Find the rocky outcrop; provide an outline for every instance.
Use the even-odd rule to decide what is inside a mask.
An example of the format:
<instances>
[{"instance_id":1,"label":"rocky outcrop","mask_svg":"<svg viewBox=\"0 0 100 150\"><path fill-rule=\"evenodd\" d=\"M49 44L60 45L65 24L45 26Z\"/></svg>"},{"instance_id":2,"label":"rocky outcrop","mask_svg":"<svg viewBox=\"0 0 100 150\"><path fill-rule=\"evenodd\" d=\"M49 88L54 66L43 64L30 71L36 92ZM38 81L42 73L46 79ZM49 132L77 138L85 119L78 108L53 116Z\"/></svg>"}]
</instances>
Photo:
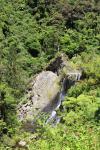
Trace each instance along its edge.
<instances>
[{"instance_id":1,"label":"rocky outcrop","mask_svg":"<svg viewBox=\"0 0 100 150\"><path fill-rule=\"evenodd\" d=\"M65 57L65 53L64 55L63 53L58 55L53 59L52 59L45 69L48 71L48 70L54 72L55 74L56 72L58 76L59 75L59 71L63 69L62 68L66 65L68 65L68 59L66 55ZM71 67L70 65L69 69ZM67 67L67 69L68 69L68 68Z\"/></svg>"},{"instance_id":2,"label":"rocky outcrop","mask_svg":"<svg viewBox=\"0 0 100 150\"><path fill-rule=\"evenodd\" d=\"M33 121L35 116L40 116L37 114L40 114L42 112L50 112L52 115L50 116L54 116L54 114L55 110L60 107L61 103L65 96L67 91L75 82L75 81L79 81L82 73L81 72L80 70L76 70L68 59L64 54L62 54L60 55L55 57L55 59L51 60L51 61L45 69L45 71L43 71L34 77L30 82L29 87L27 91L26 98L26 102L23 102L26 104L21 103L19 104L18 109L18 116L21 121L25 121L27 120L25 129L26 128L31 129L33 126L32 121Z\"/></svg>"},{"instance_id":3,"label":"rocky outcrop","mask_svg":"<svg viewBox=\"0 0 100 150\"><path fill-rule=\"evenodd\" d=\"M27 100L26 104L19 104L18 109L18 115L20 119L20 120L27 119L31 119L40 112L43 111L49 112L53 110L56 105L56 101L59 94L60 89L59 84L60 82L58 76L54 73L50 71L44 71L42 72L36 76L36 77L31 83L31 87L28 92L27 95Z\"/></svg>"},{"instance_id":4,"label":"rocky outcrop","mask_svg":"<svg viewBox=\"0 0 100 150\"><path fill-rule=\"evenodd\" d=\"M62 53L58 55L53 59L52 59L48 65L47 64L46 71L48 71L48 70L53 72L57 74L59 76L60 80L63 80L64 78L69 79L73 81L75 81L79 80L82 74L82 73L81 69L77 70L77 68L76 70L74 66L73 68L73 66L66 55Z\"/></svg>"}]
</instances>

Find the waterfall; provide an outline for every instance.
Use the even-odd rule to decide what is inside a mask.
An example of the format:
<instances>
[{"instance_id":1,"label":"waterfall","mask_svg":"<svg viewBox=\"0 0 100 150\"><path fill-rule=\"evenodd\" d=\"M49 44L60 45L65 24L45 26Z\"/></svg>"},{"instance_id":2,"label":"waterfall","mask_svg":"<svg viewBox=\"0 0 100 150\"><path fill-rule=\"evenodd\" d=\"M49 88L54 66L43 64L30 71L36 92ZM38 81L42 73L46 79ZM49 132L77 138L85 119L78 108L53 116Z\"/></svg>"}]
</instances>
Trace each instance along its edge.
<instances>
[{"instance_id":1,"label":"waterfall","mask_svg":"<svg viewBox=\"0 0 100 150\"><path fill-rule=\"evenodd\" d=\"M72 72L68 73L68 77L70 78L71 77L75 77L75 81L79 81L81 77L82 73L81 75L81 72L77 72L79 71L75 72Z\"/></svg>"},{"instance_id":2,"label":"waterfall","mask_svg":"<svg viewBox=\"0 0 100 150\"><path fill-rule=\"evenodd\" d=\"M56 115L56 111L52 111L52 112L49 118L47 119L46 124L50 122L54 119L55 119Z\"/></svg>"},{"instance_id":3,"label":"waterfall","mask_svg":"<svg viewBox=\"0 0 100 150\"><path fill-rule=\"evenodd\" d=\"M60 117L58 117L56 112L59 108L61 106L62 100L63 102L65 95L66 97L65 84L66 80L64 79L62 83L62 86L59 96L55 109L51 112L50 117L47 119L46 124L52 122L53 120L53 124L51 125L55 125L59 123L60 121Z\"/></svg>"},{"instance_id":4,"label":"waterfall","mask_svg":"<svg viewBox=\"0 0 100 150\"><path fill-rule=\"evenodd\" d=\"M57 112L56 112L60 107L62 103L62 101L63 101L65 96L67 95L66 91L69 90L66 88L70 88L73 84L73 81L70 80L70 77L73 77L74 79L74 84L75 82L75 81L79 81L81 77L82 74L81 73L77 71L78 72L72 72L68 73L68 78L66 79L65 77L62 83L62 86L59 96L55 109L51 112L50 117L47 119L46 124L48 123L52 123L53 126L57 125L60 121L60 117L58 115L57 117Z\"/></svg>"}]
</instances>

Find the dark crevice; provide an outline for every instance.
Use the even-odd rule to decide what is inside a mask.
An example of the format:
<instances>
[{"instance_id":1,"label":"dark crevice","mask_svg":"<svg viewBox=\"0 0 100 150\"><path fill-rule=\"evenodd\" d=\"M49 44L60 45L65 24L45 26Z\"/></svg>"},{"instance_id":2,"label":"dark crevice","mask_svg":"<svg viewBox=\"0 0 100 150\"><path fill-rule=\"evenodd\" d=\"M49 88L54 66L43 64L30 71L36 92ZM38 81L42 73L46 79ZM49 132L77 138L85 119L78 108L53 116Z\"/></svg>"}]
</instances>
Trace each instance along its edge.
<instances>
[{"instance_id":1,"label":"dark crevice","mask_svg":"<svg viewBox=\"0 0 100 150\"><path fill-rule=\"evenodd\" d=\"M60 57L58 57L53 61L46 67L46 71L51 71L55 73L57 73L59 69L60 69L63 62L62 57L58 56Z\"/></svg>"},{"instance_id":2,"label":"dark crevice","mask_svg":"<svg viewBox=\"0 0 100 150\"><path fill-rule=\"evenodd\" d=\"M100 120L100 106L97 111L96 109L95 115L96 116L94 116L96 121L99 122Z\"/></svg>"},{"instance_id":3,"label":"dark crevice","mask_svg":"<svg viewBox=\"0 0 100 150\"><path fill-rule=\"evenodd\" d=\"M39 53L39 51L35 49L30 49L32 48L28 49L29 54L33 57L38 57Z\"/></svg>"},{"instance_id":4,"label":"dark crevice","mask_svg":"<svg viewBox=\"0 0 100 150\"><path fill-rule=\"evenodd\" d=\"M9 33L9 29L7 25L3 25L5 26L2 28L2 31L5 37L7 37L7 36Z\"/></svg>"}]
</instances>

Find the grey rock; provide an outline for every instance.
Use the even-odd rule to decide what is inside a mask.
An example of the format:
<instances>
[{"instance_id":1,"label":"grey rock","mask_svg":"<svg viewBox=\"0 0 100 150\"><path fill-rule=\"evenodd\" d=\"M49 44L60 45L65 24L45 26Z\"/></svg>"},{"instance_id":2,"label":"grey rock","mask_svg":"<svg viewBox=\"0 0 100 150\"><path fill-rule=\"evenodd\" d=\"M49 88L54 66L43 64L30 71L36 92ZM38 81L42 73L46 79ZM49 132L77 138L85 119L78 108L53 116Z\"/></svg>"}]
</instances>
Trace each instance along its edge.
<instances>
[{"instance_id":1,"label":"grey rock","mask_svg":"<svg viewBox=\"0 0 100 150\"><path fill-rule=\"evenodd\" d=\"M18 144L22 147L24 147L26 144L26 142L21 140Z\"/></svg>"},{"instance_id":2,"label":"grey rock","mask_svg":"<svg viewBox=\"0 0 100 150\"><path fill-rule=\"evenodd\" d=\"M54 73L50 71L44 71L42 72L36 76L35 81L34 79L34 84L32 84L31 92L30 90L28 94L28 99L26 104L19 104L18 111L18 115L20 120L31 119L35 117L33 116L35 116L40 112L44 111L49 112L53 110L56 105L56 101L58 94L59 96L60 87L59 85L60 81L58 76Z\"/></svg>"}]
</instances>

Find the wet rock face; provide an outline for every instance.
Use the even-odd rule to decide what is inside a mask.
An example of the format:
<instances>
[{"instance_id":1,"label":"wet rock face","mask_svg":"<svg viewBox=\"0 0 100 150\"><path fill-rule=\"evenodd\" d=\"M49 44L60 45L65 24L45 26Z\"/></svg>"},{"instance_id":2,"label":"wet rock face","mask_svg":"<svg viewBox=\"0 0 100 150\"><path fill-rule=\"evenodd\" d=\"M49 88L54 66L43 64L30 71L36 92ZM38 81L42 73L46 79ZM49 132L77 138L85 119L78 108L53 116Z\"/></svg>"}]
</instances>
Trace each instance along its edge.
<instances>
[{"instance_id":1,"label":"wet rock face","mask_svg":"<svg viewBox=\"0 0 100 150\"><path fill-rule=\"evenodd\" d=\"M33 82L31 83L32 85L31 89L28 92L27 96L27 100L26 104L20 104L18 110L18 115L20 119L21 120L30 118L34 118L32 117L42 111L44 111L49 112L53 110L56 104L57 97L59 94L60 89L59 84L60 81L59 80L58 76L54 73L50 71L44 71L37 75L37 76Z\"/></svg>"}]
</instances>

